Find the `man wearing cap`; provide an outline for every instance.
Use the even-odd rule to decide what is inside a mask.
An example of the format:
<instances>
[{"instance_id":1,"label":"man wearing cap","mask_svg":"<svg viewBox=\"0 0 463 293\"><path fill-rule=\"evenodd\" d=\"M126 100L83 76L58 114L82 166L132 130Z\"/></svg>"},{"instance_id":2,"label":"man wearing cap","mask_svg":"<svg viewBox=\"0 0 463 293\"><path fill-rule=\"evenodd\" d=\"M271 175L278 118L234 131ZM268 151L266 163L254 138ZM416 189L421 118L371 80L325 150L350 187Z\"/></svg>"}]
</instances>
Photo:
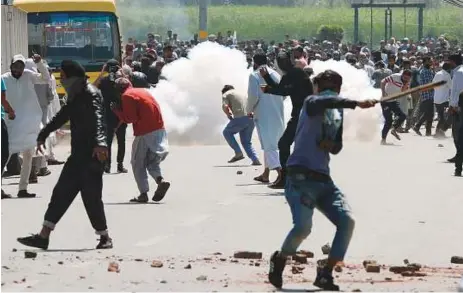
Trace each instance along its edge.
<instances>
[{"instance_id":1,"label":"man wearing cap","mask_svg":"<svg viewBox=\"0 0 463 293\"><path fill-rule=\"evenodd\" d=\"M116 135L118 147L117 158L117 173L127 173L127 169L124 167L123 163L125 155L125 144L127 124L125 123L119 123L119 120L115 114L111 110L110 104L119 100L119 96L115 88L115 81L117 78L117 74L120 68L119 62L117 60L111 59L105 65L100 75L94 83L94 85L100 89L103 96L103 100L105 111L105 116L107 128L108 161L106 162L105 173L111 173L111 152L114 135ZM107 73L109 73L106 76L102 76Z\"/></svg>"},{"instance_id":2,"label":"man wearing cap","mask_svg":"<svg viewBox=\"0 0 463 293\"><path fill-rule=\"evenodd\" d=\"M77 61L65 60L61 63L61 83L66 91L68 97L67 102L50 122L40 132L37 138L37 148L41 153L47 137L70 120L71 138L71 154L65 164L52 194L40 233L17 239L23 245L44 249L48 248L50 235L77 195L80 192L85 208L93 228L100 239L97 249L105 249L112 248L113 244L108 232L102 196L104 163L108 155L104 114L103 99L96 87L88 83L84 68Z\"/></svg>"},{"instance_id":3,"label":"man wearing cap","mask_svg":"<svg viewBox=\"0 0 463 293\"><path fill-rule=\"evenodd\" d=\"M168 141L160 106L147 89L133 88L129 80L125 78L120 78L115 81L117 89L121 95L120 103L114 103L112 106L113 110L120 120L126 123L132 123L135 136L132 147L132 159L131 157L132 170L140 193L138 197L132 198L131 202L145 203L148 202L149 183L148 182L147 171L157 183L157 188L151 200L157 202L162 200L170 187L170 183L165 180L161 171L160 164L168 156Z\"/></svg>"},{"instance_id":4,"label":"man wearing cap","mask_svg":"<svg viewBox=\"0 0 463 293\"><path fill-rule=\"evenodd\" d=\"M6 94L12 107L16 112L16 119L7 121L9 137L10 153L15 153L22 152L23 160L20 176L18 197L23 198L35 197L35 194L27 192L27 189L32 169L32 162L35 151L35 139L40 130L42 116L42 112L36 92L34 88L34 84L48 84L50 79L50 75L39 55L34 55L33 59L41 73L34 72L25 68L26 62L26 58L21 55L15 55L10 66L11 71L1 75L6 85Z\"/></svg>"}]
</instances>

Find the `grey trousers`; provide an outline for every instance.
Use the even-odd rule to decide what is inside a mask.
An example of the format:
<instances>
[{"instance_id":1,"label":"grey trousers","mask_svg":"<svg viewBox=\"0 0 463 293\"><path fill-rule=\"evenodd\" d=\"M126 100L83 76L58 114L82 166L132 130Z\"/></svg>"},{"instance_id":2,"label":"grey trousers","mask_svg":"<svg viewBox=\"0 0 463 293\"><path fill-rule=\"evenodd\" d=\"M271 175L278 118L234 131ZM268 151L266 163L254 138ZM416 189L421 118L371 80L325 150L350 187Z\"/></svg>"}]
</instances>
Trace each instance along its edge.
<instances>
[{"instance_id":1,"label":"grey trousers","mask_svg":"<svg viewBox=\"0 0 463 293\"><path fill-rule=\"evenodd\" d=\"M162 129L140 136L136 136L133 141L132 150L131 163L134 176L140 193L146 193L149 191L149 187L147 171L153 179L162 178L162 174L160 164L168 156L168 143L166 130Z\"/></svg>"}]
</instances>

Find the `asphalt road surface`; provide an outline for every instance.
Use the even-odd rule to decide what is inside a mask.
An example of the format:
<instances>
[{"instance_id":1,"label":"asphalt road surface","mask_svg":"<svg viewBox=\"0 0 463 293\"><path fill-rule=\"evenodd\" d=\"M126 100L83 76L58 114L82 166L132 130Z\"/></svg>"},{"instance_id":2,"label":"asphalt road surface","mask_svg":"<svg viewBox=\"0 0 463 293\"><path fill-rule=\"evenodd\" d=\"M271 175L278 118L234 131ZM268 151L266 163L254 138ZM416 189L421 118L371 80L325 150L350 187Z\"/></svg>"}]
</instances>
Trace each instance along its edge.
<instances>
[{"instance_id":1,"label":"asphalt road surface","mask_svg":"<svg viewBox=\"0 0 463 293\"><path fill-rule=\"evenodd\" d=\"M162 166L166 178L173 183L165 199L159 204L128 204L129 199L139 194L131 173L104 175L104 199L108 223L115 247L106 251L96 251L97 237L94 233L85 212L81 199L77 198L52 235L49 251L28 249L16 242L16 238L38 232L54 185L62 167L51 166L52 175L39 179L39 183L30 186L29 190L38 194L38 198L2 200L2 291L270 291L275 289L266 282L269 255L280 246L291 226L290 212L282 193L269 190L266 186L254 183L252 178L260 173L257 167L250 167L247 159L232 165L226 163L232 154L227 146L203 146L173 147L169 156ZM449 263L452 256L463 256L463 179L453 177L453 166L443 162L455 153L451 139L439 140L408 134L395 146L380 146L378 141L368 143L346 142L343 152L332 160L333 178L349 199L356 216L356 228L343 271L335 274L336 280L344 291L359 289L363 291L455 291L463 273L463 266ZM333 239L334 228L319 212L315 213L313 233L300 248L311 251L316 255L305 264L291 264L285 271L285 290L293 292L313 288L316 260L324 258L320 247ZM389 266L402 265L405 258L424 267L419 271L427 276L405 277L389 272ZM240 250L263 252L263 260L233 259L233 253ZM363 260L375 260L382 266L381 273L366 273L362 265ZM5 191L16 195L18 177L1 180ZM70 149L65 143L56 148L57 157L64 159ZM118 262L120 272L107 272L110 262ZM126 163L129 168L131 138L127 140ZM37 251L37 258L25 259L24 251ZM151 268L152 260L163 262L162 268ZM118 145L115 141L113 156Z\"/></svg>"}]
</instances>

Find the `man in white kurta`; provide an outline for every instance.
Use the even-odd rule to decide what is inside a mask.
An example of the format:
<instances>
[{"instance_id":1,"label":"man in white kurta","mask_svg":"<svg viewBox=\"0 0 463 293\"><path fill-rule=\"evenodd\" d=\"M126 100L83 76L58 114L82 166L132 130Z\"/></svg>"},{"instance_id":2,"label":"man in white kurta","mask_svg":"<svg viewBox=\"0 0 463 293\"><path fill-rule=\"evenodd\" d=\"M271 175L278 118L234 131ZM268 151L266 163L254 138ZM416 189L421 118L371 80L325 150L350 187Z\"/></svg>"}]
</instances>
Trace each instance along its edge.
<instances>
[{"instance_id":1,"label":"man in white kurta","mask_svg":"<svg viewBox=\"0 0 463 293\"><path fill-rule=\"evenodd\" d=\"M253 179L260 182L268 183L270 170L281 171L281 166L279 161L278 148L278 142L285 129L284 112L284 97L265 93L261 89L261 85L266 85L265 81L261 76L258 70L259 67L266 66L271 77L276 83L280 82L281 77L276 71L271 68L267 67L267 57L263 54L257 54L253 57L254 65L254 71L249 75L247 112L253 116L261 146L264 152L265 168L263 174Z\"/></svg>"},{"instance_id":2,"label":"man in white kurta","mask_svg":"<svg viewBox=\"0 0 463 293\"><path fill-rule=\"evenodd\" d=\"M41 74L25 69L26 61L25 57L21 55L15 55L10 66L11 71L1 75L7 87L7 94L10 103L16 112L16 116L15 120L6 120L9 134L10 153L17 153L22 152L23 160L20 176L18 197L35 197L35 194L27 192L32 166L32 160L34 156L36 141L40 128L42 117L42 112L34 86L39 83L48 83L50 78L49 73L42 61L40 56L35 55L34 59Z\"/></svg>"}]
</instances>

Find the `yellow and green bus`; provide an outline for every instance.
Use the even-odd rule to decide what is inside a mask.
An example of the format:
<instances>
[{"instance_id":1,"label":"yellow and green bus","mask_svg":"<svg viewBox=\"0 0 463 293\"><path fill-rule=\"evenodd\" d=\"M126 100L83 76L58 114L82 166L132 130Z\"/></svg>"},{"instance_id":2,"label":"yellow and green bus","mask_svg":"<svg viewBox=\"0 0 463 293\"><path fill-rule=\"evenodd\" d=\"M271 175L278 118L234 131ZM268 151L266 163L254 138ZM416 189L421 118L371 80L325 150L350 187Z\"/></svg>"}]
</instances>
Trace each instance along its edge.
<instances>
[{"instance_id":1,"label":"yellow and green bus","mask_svg":"<svg viewBox=\"0 0 463 293\"><path fill-rule=\"evenodd\" d=\"M52 69L58 68L62 60L69 59L77 61L83 65L92 83L96 79L106 61L112 59L121 60L121 39L117 17L115 0L14 0L13 5L28 13L28 42L29 54L37 53L41 55ZM59 80L59 74L55 73L59 96L66 94L61 86Z\"/></svg>"}]
</instances>

